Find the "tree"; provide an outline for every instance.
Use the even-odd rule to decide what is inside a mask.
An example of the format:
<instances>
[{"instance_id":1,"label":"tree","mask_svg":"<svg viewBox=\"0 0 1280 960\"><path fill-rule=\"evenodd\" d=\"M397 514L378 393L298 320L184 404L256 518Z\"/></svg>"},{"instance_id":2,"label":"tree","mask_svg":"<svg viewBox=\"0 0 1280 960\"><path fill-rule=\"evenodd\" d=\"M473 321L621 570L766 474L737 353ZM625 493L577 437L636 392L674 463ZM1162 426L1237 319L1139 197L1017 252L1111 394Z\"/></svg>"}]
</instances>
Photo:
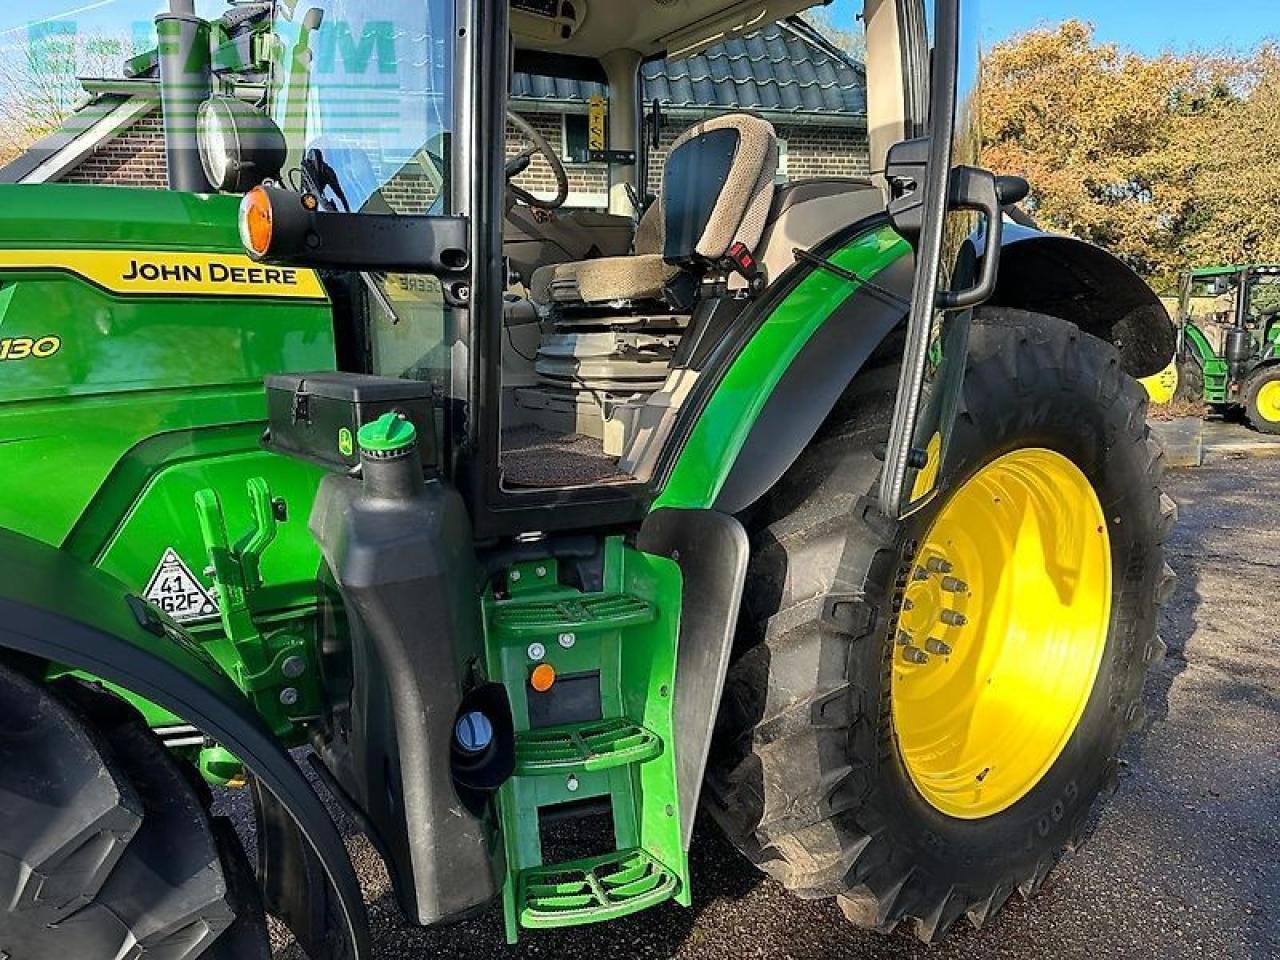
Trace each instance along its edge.
<instances>
[{"instance_id":1,"label":"tree","mask_svg":"<svg viewBox=\"0 0 1280 960\"><path fill-rule=\"evenodd\" d=\"M865 32L857 20L852 20L847 24L837 24L830 10L824 8L816 7L806 11L800 16L830 43L859 63L866 62L866 41Z\"/></svg>"},{"instance_id":2,"label":"tree","mask_svg":"<svg viewBox=\"0 0 1280 960\"><path fill-rule=\"evenodd\" d=\"M1159 286L1185 268L1209 262L1280 257L1280 153L1280 52L1268 46L1246 56L1191 54L1147 58L1095 40L1092 26L1073 19L1051 29L1037 29L995 46L985 63L983 81L984 163L997 171L1025 175L1034 187L1028 206L1043 225L1107 247Z\"/></svg>"},{"instance_id":3,"label":"tree","mask_svg":"<svg viewBox=\"0 0 1280 960\"><path fill-rule=\"evenodd\" d=\"M124 39L103 35L79 35L72 29L46 31L32 35L23 46L0 51L0 154L0 165L8 163L41 137L60 126L84 101L84 92L77 77L119 77L129 50Z\"/></svg>"},{"instance_id":4,"label":"tree","mask_svg":"<svg viewBox=\"0 0 1280 960\"><path fill-rule=\"evenodd\" d=\"M1280 262L1280 47L1268 44L1249 57L1231 59L1223 71L1230 81L1206 122L1187 130L1185 144L1194 161L1191 174L1192 208L1185 225L1179 251L1186 264Z\"/></svg>"}]
</instances>

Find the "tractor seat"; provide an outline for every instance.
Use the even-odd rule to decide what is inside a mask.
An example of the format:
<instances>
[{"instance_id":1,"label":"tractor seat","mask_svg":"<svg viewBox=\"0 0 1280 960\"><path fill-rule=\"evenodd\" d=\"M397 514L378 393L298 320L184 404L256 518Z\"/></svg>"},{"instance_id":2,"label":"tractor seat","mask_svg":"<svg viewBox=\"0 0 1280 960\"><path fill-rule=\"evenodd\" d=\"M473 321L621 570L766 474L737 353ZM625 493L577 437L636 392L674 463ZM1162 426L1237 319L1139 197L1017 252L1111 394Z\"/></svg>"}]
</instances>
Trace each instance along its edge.
<instances>
[{"instance_id":1,"label":"tractor seat","mask_svg":"<svg viewBox=\"0 0 1280 960\"><path fill-rule=\"evenodd\" d=\"M760 239L773 197L779 147L772 124L748 114L726 114L697 124L685 131L672 145L666 164L660 197L638 223L632 255L602 258L541 267L531 277L530 297L546 307L664 300L669 283L683 272L696 274L725 262L730 249L739 242L753 252Z\"/></svg>"},{"instance_id":2,"label":"tractor seat","mask_svg":"<svg viewBox=\"0 0 1280 960\"><path fill-rule=\"evenodd\" d=\"M617 300L640 300L661 298L664 285L679 269L666 264L663 258L663 223L659 204L655 203L645 212L636 229L632 255L605 257L546 266L536 269L531 280L530 298L537 303L545 305L556 303L605 303Z\"/></svg>"}]
</instances>

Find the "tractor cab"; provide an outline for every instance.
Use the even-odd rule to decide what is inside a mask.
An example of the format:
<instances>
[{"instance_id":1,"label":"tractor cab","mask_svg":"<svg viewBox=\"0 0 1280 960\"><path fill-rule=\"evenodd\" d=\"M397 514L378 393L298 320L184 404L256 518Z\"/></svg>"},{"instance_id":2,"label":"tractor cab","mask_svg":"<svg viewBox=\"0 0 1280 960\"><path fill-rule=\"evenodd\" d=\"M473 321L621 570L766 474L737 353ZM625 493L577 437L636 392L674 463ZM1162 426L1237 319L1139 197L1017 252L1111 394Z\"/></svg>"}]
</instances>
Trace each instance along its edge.
<instances>
[{"instance_id":1,"label":"tractor cab","mask_svg":"<svg viewBox=\"0 0 1280 960\"><path fill-rule=\"evenodd\" d=\"M1213 267L1197 269L1184 275L1180 284L1179 319L1181 323L1194 322L1203 332L1216 327L1212 334L1206 333L1220 347L1224 345L1224 327L1242 327L1254 331L1261 337L1272 319L1280 314L1280 265L1253 265L1242 267Z\"/></svg>"},{"instance_id":2,"label":"tractor cab","mask_svg":"<svg viewBox=\"0 0 1280 960\"><path fill-rule=\"evenodd\" d=\"M877 0L805 20L807 1L610 4L600 0L463 5L405 0L312 0L276 5L264 43L270 63L265 102L280 168L271 195L304 197L311 217L358 227L364 238L319 244L317 231L299 226L302 250L285 251L281 229L253 256L345 269L349 304L345 369L428 382L437 400L444 454L477 485L471 496L502 530L553 527L573 516L563 508L582 502L618 521L635 517L685 441L691 411L703 403L745 335L809 274L845 275L830 255L859 241L868 252L916 237L926 142L911 139L925 131L931 21L920 2ZM252 142L237 106L218 137L204 136L206 171L270 167L216 154ZM501 23L482 52L456 43L481 15ZM908 265L901 283L881 296L905 315L912 290ZM889 202L914 191L914 218L891 223ZM891 151L917 150L902 177L887 172ZM957 251L979 220L956 214ZM394 251L374 240L390 231L403 237ZM455 267L433 259L432 245L455 257ZM957 165L974 141L958 136Z\"/></svg>"}]
</instances>

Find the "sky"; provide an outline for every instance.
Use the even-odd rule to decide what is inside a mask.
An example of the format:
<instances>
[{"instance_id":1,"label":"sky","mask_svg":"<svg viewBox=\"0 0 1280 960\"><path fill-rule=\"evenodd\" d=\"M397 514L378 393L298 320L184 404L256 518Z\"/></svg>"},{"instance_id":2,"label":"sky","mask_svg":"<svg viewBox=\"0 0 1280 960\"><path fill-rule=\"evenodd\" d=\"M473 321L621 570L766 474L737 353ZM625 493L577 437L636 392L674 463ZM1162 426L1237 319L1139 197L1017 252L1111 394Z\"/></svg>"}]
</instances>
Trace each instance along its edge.
<instances>
[{"instance_id":1,"label":"sky","mask_svg":"<svg viewBox=\"0 0 1280 960\"><path fill-rule=\"evenodd\" d=\"M0 54L9 54L35 32L65 29L69 23L81 34L132 37L141 33L138 39L151 34L150 24L157 12L168 8L168 0L3 0L0 4ZM228 8L225 0L197 0L197 9L203 15L214 15Z\"/></svg>"},{"instance_id":2,"label":"sky","mask_svg":"<svg viewBox=\"0 0 1280 960\"><path fill-rule=\"evenodd\" d=\"M984 39L989 43L1033 26L1075 16L1095 23L1100 37L1149 54L1168 49L1214 49L1224 46L1250 47L1269 35L1280 36L1279 0L1216 0L1208 5L1202 0L981 0ZM136 24L147 24L157 10L167 6L167 0L8 0L0 4L0 51L13 48L13 44L24 39L30 24L75 22L81 32L132 35ZM860 7L860 0L836 0L831 9L836 18L843 19ZM223 0L197 0L202 13L209 14L226 8Z\"/></svg>"},{"instance_id":3,"label":"sky","mask_svg":"<svg viewBox=\"0 0 1280 960\"><path fill-rule=\"evenodd\" d=\"M1050 23L1073 17L1095 23L1100 39L1112 41L1148 54L1170 50L1210 50L1225 46L1251 47L1267 37L1280 38L1280 0L1215 0L1211 4L1200 0L982 0L986 40L996 40L1040 23Z\"/></svg>"}]
</instances>

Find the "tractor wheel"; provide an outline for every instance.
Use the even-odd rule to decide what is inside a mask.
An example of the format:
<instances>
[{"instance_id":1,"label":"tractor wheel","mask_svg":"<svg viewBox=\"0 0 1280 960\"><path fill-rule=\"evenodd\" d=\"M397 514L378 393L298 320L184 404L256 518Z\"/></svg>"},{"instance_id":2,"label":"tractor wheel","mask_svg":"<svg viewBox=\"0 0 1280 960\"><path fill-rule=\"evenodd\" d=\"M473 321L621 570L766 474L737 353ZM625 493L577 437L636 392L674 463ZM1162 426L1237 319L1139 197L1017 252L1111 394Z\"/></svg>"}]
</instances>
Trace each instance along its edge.
<instances>
[{"instance_id":1,"label":"tractor wheel","mask_svg":"<svg viewBox=\"0 0 1280 960\"><path fill-rule=\"evenodd\" d=\"M1175 402L1204 404L1204 375L1200 364L1193 357L1188 356L1177 359L1177 385L1173 398Z\"/></svg>"},{"instance_id":2,"label":"tractor wheel","mask_svg":"<svg viewBox=\"0 0 1280 960\"><path fill-rule=\"evenodd\" d=\"M1146 394L1121 368L1116 350L1059 319L991 308L976 315L961 413L951 444L945 485L931 503L900 524L880 517L869 496L881 467L874 454L884 437L898 375L894 366L860 375L831 421L752 517L753 553L744 599L742 650L731 665L708 784L711 810L750 859L803 898L835 897L852 923L886 932L910 919L919 938L931 943L963 915L980 927L1016 889L1030 897L1065 850L1083 842L1096 801L1114 788L1121 742L1143 722L1141 696L1147 669L1165 650L1156 633L1158 609L1173 581L1161 551L1176 511L1158 489L1163 457L1145 428Z\"/></svg>"},{"instance_id":3,"label":"tractor wheel","mask_svg":"<svg viewBox=\"0 0 1280 960\"><path fill-rule=\"evenodd\" d=\"M1273 365L1255 370L1245 381L1242 392L1246 417L1253 428L1261 432L1271 434L1280 434L1280 365Z\"/></svg>"},{"instance_id":4,"label":"tractor wheel","mask_svg":"<svg viewBox=\"0 0 1280 960\"><path fill-rule=\"evenodd\" d=\"M207 813L208 791L172 757L130 706L102 691L78 683L52 688L0 667L0 811L0 956L37 960L162 957L168 960L267 960L270 946L256 883L233 830Z\"/></svg>"}]
</instances>

